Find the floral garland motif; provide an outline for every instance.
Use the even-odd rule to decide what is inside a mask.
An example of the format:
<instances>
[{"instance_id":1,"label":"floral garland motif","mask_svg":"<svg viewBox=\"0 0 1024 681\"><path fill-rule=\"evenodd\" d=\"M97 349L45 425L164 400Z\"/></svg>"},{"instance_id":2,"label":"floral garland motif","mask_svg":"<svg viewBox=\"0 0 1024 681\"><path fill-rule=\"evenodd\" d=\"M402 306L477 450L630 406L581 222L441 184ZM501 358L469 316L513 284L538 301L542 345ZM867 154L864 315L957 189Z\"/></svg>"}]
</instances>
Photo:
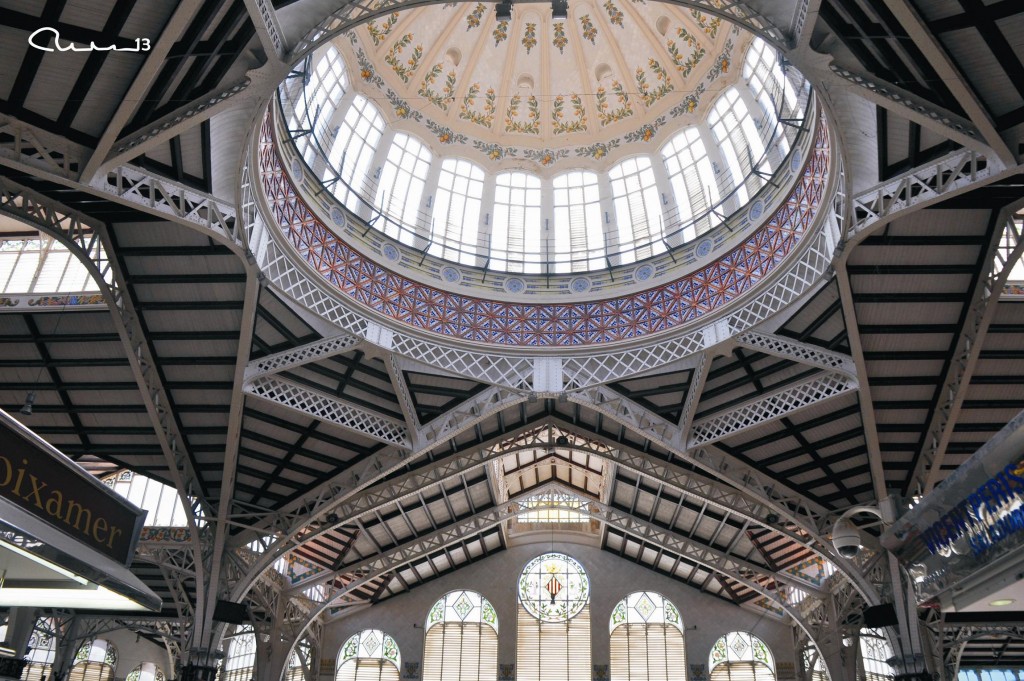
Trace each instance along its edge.
<instances>
[{"instance_id":1,"label":"floral garland motif","mask_svg":"<svg viewBox=\"0 0 1024 681\"><path fill-rule=\"evenodd\" d=\"M552 165L556 160L560 160L568 157L569 153L568 149L527 149L523 153L524 157L546 167Z\"/></svg>"},{"instance_id":2,"label":"floral garland motif","mask_svg":"<svg viewBox=\"0 0 1024 681\"><path fill-rule=\"evenodd\" d=\"M506 19L498 22L492 33L492 36L495 40L495 47L508 38L508 27L509 23Z\"/></svg>"},{"instance_id":3,"label":"floral garland motif","mask_svg":"<svg viewBox=\"0 0 1024 681\"><path fill-rule=\"evenodd\" d=\"M496 94L494 88L488 88L484 97L483 112L477 111L472 108L480 91L480 83L473 83L469 88L460 107L459 118L470 121L489 129L492 127L493 122L496 111Z\"/></svg>"},{"instance_id":4,"label":"floral garland motif","mask_svg":"<svg viewBox=\"0 0 1024 681\"><path fill-rule=\"evenodd\" d=\"M417 93L447 113L449 105L453 99L457 75L454 69L448 72L445 84L440 94L431 87L443 69L443 63L437 63L431 69L425 77Z\"/></svg>"},{"instance_id":5,"label":"floral garland motif","mask_svg":"<svg viewBox=\"0 0 1024 681\"><path fill-rule=\"evenodd\" d=\"M570 96L570 101L576 118L573 120L564 120L565 115L564 111L565 97L562 95L558 95L553 102L552 114L553 130L555 135L560 134L578 132L582 132L587 130L587 123L586 114L582 99L577 93Z\"/></svg>"},{"instance_id":6,"label":"floral garland motif","mask_svg":"<svg viewBox=\"0 0 1024 681\"><path fill-rule=\"evenodd\" d=\"M414 49L410 58L403 64L398 57L411 42L413 38L413 33L408 33L401 37L392 47L385 56L385 62L389 64L397 75L406 83L409 82L411 74L415 71L418 66L423 53L422 45L417 45Z\"/></svg>"},{"instance_id":7,"label":"floral garland motif","mask_svg":"<svg viewBox=\"0 0 1024 681\"><path fill-rule=\"evenodd\" d=\"M587 157L599 160L607 155L613 149L619 147L619 139L614 139L606 143L597 143L584 147L579 147L574 150L577 157Z\"/></svg>"},{"instance_id":8,"label":"floral garland motif","mask_svg":"<svg viewBox=\"0 0 1024 681\"><path fill-rule=\"evenodd\" d=\"M564 53L564 49L568 42L565 32L563 22L557 22L553 24L554 32L554 38L552 42L553 45L558 48L560 53Z\"/></svg>"},{"instance_id":9,"label":"floral garland motif","mask_svg":"<svg viewBox=\"0 0 1024 681\"><path fill-rule=\"evenodd\" d=\"M386 19L382 25L378 27L374 20L370 20L367 24L367 30L375 46L379 46L384 40L393 28L399 17L399 13L394 12Z\"/></svg>"},{"instance_id":10,"label":"floral garland motif","mask_svg":"<svg viewBox=\"0 0 1024 681\"><path fill-rule=\"evenodd\" d=\"M680 104L677 105L669 112L672 117L677 117L684 114L692 113L697 109L701 96L705 91L705 84L700 82L693 92L687 95Z\"/></svg>"},{"instance_id":11,"label":"floral garland motif","mask_svg":"<svg viewBox=\"0 0 1024 681\"><path fill-rule=\"evenodd\" d=\"M603 126L625 119L633 114L633 110L629 100L629 96L618 81L612 81L612 91L621 105L618 109L610 110L607 92L603 86L599 87L596 92L597 107L598 111L597 115L599 120Z\"/></svg>"},{"instance_id":12,"label":"floral garland motif","mask_svg":"<svg viewBox=\"0 0 1024 681\"><path fill-rule=\"evenodd\" d=\"M662 67L658 61L653 58L649 58L649 67L654 72L656 79L660 84L656 87L652 89L651 85L647 82L647 76L642 67L637 67L635 77L639 92L645 105L649 107L675 89L674 88L666 70Z\"/></svg>"},{"instance_id":13,"label":"floral garland motif","mask_svg":"<svg viewBox=\"0 0 1024 681\"><path fill-rule=\"evenodd\" d=\"M714 64L708 73L707 79L709 83L716 79L724 73L727 73L731 62L731 54L733 47L733 43L731 39L726 41L722 52L717 58Z\"/></svg>"},{"instance_id":14,"label":"floral garland motif","mask_svg":"<svg viewBox=\"0 0 1024 681\"><path fill-rule=\"evenodd\" d=\"M655 135L658 129L666 123L666 116L659 116L655 121L643 125L637 130L626 134L625 138L627 142L649 142Z\"/></svg>"},{"instance_id":15,"label":"floral garland motif","mask_svg":"<svg viewBox=\"0 0 1024 681\"><path fill-rule=\"evenodd\" d=\"M533 47L537 46L536 31L536 24L527 22L525 28L524 36L522 40L522 44L526 49L528 55Z\"/></svg>"},{"instance_id":16,"label":"floral garland motif","mask_svg":"<svg viewBox=\"0 0 1024 681\"><path fill-rule=\"evenodd\" d=\"M421 122L423 118L422 114L411 107L409 103L399 97L394 91L389 88L385 91L385 95L389 102L392 106L396 115L400 118L405 119L409 119Z\"/></svg>"},{"instance_id":17,"label":"floral garland motif","mask_svg":"<svg viewBox=\"0 0 1024 681\"><path fill-rule=\"evenodd\" d=\"M515 95L511 98L505 119L505 131L529 134L540 134L540 116L539 103L536 96L530 95L527 99L527 115L526 120L518 120L520 106L522 99L521 95Z\"/></svg>"},{"instance_id":18,"label":"floral garland motif","mask_svg":"<svg viewBox=\"0 0 1024 681\"><path fill-rule=\"evenodd\" d=\"M427 118L425 125L428 129L437 136L440 143L445 144L464 144L468 141L468 137L461 133L454 132L449 128L441 125Z\"/></svg>"},{"instance_id":19,"label":"floral garland motif","mask_svg":"<svg viewBox=\"0 0 1024 681\"><path fill-rule=\"evenodd\" d=\"M690 12L697 22L700 27L706 35L713 39L716 37L721 24L722 19L718 17L713 18L710 22L707 21L707 17L701 12L695 9L691 9Z\"/></svg>"},{"instance_id":20,"label":"floral garland motif","mask_svg":"<svg viewBox=\"0 0 1024 681\"><path fill-rule=\"evenodd\" d=\"M624 13L610 0L606 0L603 6L608 14L610 23L624 28L623 23Z\"/></svg>"},{"instance_id":21,"label":"floral garland motif","mask_svg":"<svg viewBox=\"0 0 1024 681\"><path fill-rule=\"evenodd\" d=\"M591 20L589 14L585 14L580 17L582 28L582 34L585 39L589 40L592 44L596 44L595 40L598 32Z\"/></svg>"},{"instance_id":22,"label":"floral garland motif","mask_svg":"<svg viewBox=\"0 0 1024 681\"><path fill-rule=\"evenodd\" d=\"M372 84L381 89L385 88L385 84L382 77L375 73L373 66L366 56L363 50L360 47L356 52L356 57L357 63L360 69L360 76L363 80Z\"/></svg>"},{"instance_id":23,"label":"floral garland motif","mask_svg":"<svg viewBox=\"0 0 1024 681\"><path fill-rule=\"evenodd\" d=\"M695 37L683 28L679 28L677 31L678 36L692 49L690 56L684 60L678 47L675 41L670 39L667 44L668 50L678 70L681 71L684 77L688 77L694 69L706 55L706 51L704 47L699 44Z\"/></svg>"},{"instance_id":24,"label":"floral garland motif","mask_svg":"<svg viewBox=\"0 0 1024 681\"><path fill-rule=\"evenodd\" d=\"M485 5L482 3L478 3L474 9L467 17L467 31L480 26L481 24L481 19L486 9Z\"/></svg>"},{"instance_id":25,"label":"floral garland motif","mask_svg":"<svg viewBox=\"0 0 1024 681\"><path fill-rule=\"evenodd\" d=\"M506 156L514 158L517 154L517 149L509 147L502 147L501 145L490 143L486 143L480 140L473 140L473 147L479 151L483 152L487 156L489 160L496 161L503 160Z\"/></svg>"}]
</instances>

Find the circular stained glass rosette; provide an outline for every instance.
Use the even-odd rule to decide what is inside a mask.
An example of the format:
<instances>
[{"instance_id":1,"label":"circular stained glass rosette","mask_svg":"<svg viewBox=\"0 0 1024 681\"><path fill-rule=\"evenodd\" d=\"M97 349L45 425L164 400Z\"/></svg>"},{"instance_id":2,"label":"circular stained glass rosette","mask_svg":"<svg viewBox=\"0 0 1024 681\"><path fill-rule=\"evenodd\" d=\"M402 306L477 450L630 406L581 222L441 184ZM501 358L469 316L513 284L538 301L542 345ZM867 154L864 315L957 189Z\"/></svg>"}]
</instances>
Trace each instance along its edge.
<instances>
[{"instance_id":1,"label":"circular stained glass rosette","mask_svg":"<svg viewBox=\"0 0 1024 681\"><path fill-rule=\"evenodd\" d=\"M548 553L535 558L524 568L519 581L519 599L525 609L539 620L550 622L566 621L579 614L589 601L590 591L589 579L581 564L571 557L558 553Z\"/></svg>"}]
</instances>

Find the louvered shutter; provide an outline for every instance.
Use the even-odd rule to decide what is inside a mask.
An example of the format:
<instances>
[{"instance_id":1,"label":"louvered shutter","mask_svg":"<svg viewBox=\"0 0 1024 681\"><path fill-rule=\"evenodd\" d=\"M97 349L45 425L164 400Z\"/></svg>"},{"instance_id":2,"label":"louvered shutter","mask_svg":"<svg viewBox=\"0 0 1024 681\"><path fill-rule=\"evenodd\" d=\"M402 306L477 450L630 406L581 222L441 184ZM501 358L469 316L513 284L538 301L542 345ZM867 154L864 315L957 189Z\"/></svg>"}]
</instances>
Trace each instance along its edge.
<instances>
[{"instance_id":1,"label":"louvered shutter","mask_svg":"<svg viewBox=\"0 0 1024 681\"><path fill-rule=\"evenodd\" d=\"M336 681L399 681L399 673L397 667L389 662L373 658L346 660L339 668L336 677Z\"/></svg>"},{"instance_id":2,"label":"louvered shutter","mask_svg":"<svg viewBox=\"0 0 1024 681\"><path fill-rule=\"evenodd\" d=\"M101 662L90 662L77 663L73 666L68 677L68 681L112 681L114 671L111 666Z\"/></svg>"},{"instance_id":3,"label":"louvered shutter","mask_svg":"<svg viewBox=\"0 0 1024 681\"><path fill-rule=\"evenodd\" d=\"M611 681L685 681L685 647L682 633L674 626L662 624L628 624L619 626L612 632L610 642Z\"/></svg>"},{"instance_id":4,"label":"louvered shutter","mask_svg":"<svg viewBox=\"0 0 1024 681\"><path fill-rule=\"evenodd\" d=\"M710 681L775 681L774 672L764 664L746 661L736 661L734 662L725 662L718 665L712 670Z\"/></svg>"},{"instance_id":5,"label":"louvered shutter","mask_svg":"<svg viewBox=\"0 0 1024 681\"><path fill-rule=\"evenodd\" d=\"M589 681L592 675L590 648L590 609L588 604L573 618L564 622L543 622L533 617L521 605L518 610L517 671L517 681Z\"/></svg>"}]
</instances>

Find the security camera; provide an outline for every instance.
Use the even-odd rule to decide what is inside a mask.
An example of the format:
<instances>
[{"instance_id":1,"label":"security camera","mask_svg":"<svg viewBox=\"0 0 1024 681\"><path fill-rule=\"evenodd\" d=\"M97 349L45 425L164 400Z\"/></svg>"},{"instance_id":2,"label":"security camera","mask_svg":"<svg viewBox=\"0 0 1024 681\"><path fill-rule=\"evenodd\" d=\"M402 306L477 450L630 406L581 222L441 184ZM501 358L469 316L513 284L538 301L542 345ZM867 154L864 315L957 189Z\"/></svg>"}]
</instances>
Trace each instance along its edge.
<instances>
[{"instance_id":1,"label":"security camera","mask_svg":"<svg viewBox=\"0 0 1024 681\"><path fill-rule=\"evenodd\" d=\"M841 518L834 523L832 537L832 542L835 548L841 556L850 559L854 557L859 553L861 546L860 533L857 527L846 518Z\"/></svg>"}]
</instances>

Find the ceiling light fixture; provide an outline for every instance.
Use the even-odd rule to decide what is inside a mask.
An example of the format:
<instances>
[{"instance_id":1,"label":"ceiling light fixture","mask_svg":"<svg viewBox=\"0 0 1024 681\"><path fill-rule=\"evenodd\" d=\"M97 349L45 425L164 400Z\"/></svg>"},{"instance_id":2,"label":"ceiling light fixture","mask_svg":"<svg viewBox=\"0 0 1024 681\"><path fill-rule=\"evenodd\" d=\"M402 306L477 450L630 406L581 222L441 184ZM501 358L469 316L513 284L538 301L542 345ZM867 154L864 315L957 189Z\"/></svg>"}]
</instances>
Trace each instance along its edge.
<instances>
[{"instance_id":1,"label":"ceiling light fixture","mask_svg":"<svg viewBox=\"0 0 1024 681\"><path fill-rule=\"evenodd\" d=\"M995 607L1003 607L1011 605L1016 602L1015 599L1007 598L997 599L990 602L989 605Z\"/></svg>"},{"instance_id":2,"label":"ceiling light fixture","mask_svg":"<svg viewBox=\"0 0 1024 681\"><path fill-rule=\"evenodd\" d=\"M27 395L24 403L20 410L19 410L22 415L31 416L33 413L33 408L36 398L36 391L29 391Z\"/></svg>"},{"instance_id":3,"label":"ceiling light fixture","mask_svg":"<svg viewBox=\"0 0 1024 681\"><path fill-rule=\"evenodd\" d=\"M551 6L552 10L552 19L560 19L564 20L567 19L568 9L568 4L567 0L552 0Z\"/></svg>"},{"instance_id":4,"label":"ceiling light fixture","mask_svg":"<svg viewBox=\"0 0 1024 681\"><path fill-rule=\"evenodd\" d=\"M512 1L500 2L495 5L495 13L497 21L511 21Z\"/></svg>"}]
</instances>

